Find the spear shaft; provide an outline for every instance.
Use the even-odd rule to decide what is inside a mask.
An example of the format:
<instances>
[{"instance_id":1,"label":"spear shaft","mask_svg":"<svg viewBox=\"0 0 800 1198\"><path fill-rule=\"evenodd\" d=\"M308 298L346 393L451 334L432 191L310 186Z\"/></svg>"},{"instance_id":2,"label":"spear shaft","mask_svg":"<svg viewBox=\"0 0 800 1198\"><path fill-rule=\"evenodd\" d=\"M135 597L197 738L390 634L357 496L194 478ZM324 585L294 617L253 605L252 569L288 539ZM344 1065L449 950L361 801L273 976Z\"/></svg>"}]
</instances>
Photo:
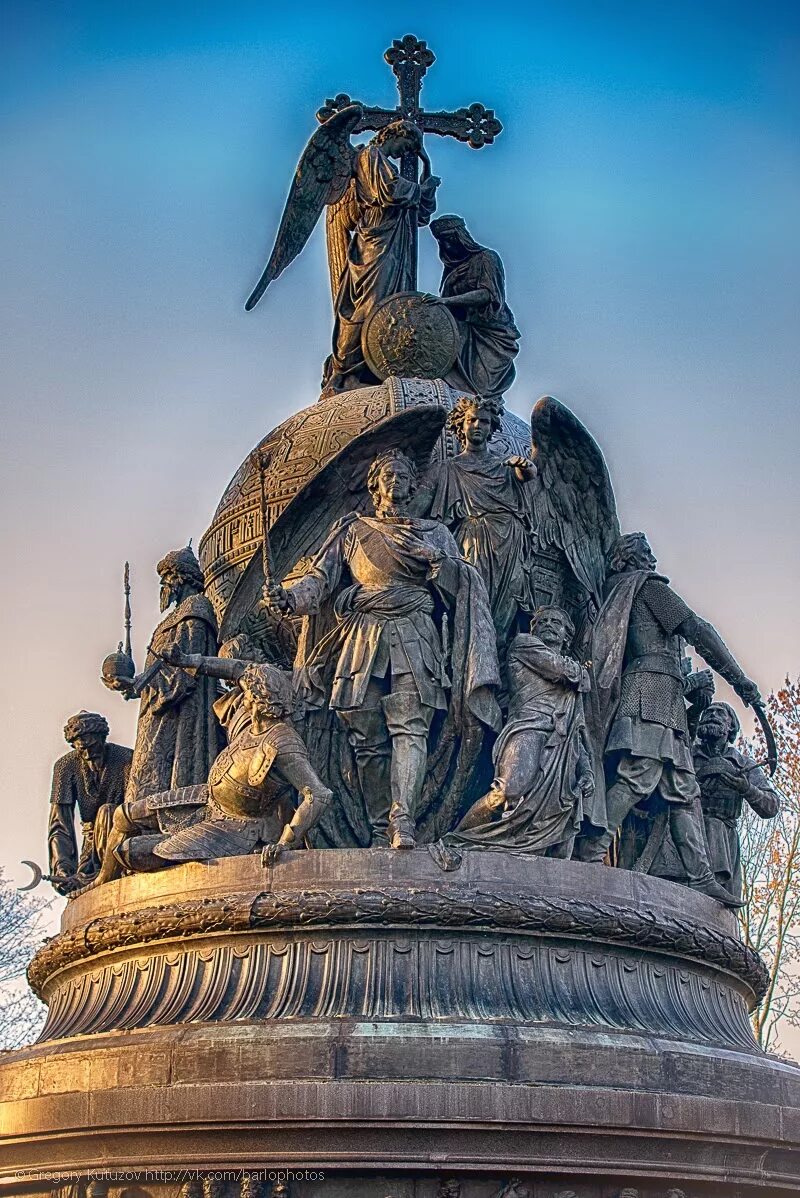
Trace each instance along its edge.
<instances>
[{"instance_id":1,"label":"spear shaft","mask_svg":"<svg viewBox=\"0 0 800 1198\"><path fill-rule=\"evenodd\" d=\"M266 484L266 470L270 460L270 455L263 453L259 453L260 499L260 505L262 525L262 563L265 587L270 587L273 582L273 573L271 549L268 528L268 514Z\"/></svg>"},{"instance_id":2,"label":"spear shaft","mask_svg":"<svg viewBox=\"0 0 800 1198\"><path fill-rule=\"evenodd\" d=\"M131 657L131 612L130 597L131 593L130 582L130 571L129 562L126 561L124 567L124 594L125 598L124 607L124 616L125 638L124 650L128 657Z\"/></svg>"}]
</instances>

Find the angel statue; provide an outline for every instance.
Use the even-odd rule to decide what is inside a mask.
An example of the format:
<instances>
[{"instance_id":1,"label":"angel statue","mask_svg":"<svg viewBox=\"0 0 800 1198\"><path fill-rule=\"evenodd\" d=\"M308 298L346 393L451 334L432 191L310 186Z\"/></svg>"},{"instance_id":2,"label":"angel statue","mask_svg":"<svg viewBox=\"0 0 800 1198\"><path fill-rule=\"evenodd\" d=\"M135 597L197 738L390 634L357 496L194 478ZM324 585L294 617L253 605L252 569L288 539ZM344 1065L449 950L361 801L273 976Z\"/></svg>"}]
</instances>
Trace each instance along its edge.
<instances>
[{"instance_id":1,"label":"angel statue","mask_svg":"<svg viewBox=\"0 0 800 1198\"><path fill-rule=\"evenodd\" d=\"M379 381L366 365L361 345L362 326L379 302L397 293L414 289L417 225L427 224L435 208L439 179L433 175L419 127L400 118L380 129L368 144L354 148L349 139L364 113L360 105L352 103L323 122L312 136L298 164L270 260L245 307L251 311L268 287L303 249L324 207L328 206L327 229L328 255L335 314L332 353L326 361L323 378L323 396ZM394 162L411 153L423 162L420 183L404 178Z\"/></svg>"},{"instance_id":2,"label":"angel statue","mask_svg":"<svg viewBox=\"0 0 800 1198\"><path fill-rule=\"evenodd\" d=\"M549 395L538 401L531 414L531 459L507 451L507 445L495 436L501 431L502 400L462 396L449 414L448 425L461 442L461 453L431 467L415 499L415 513L441 520L452 530L463 556L481 572L488 590L501 660L512 636L524 629L520 612L554 604L566 608L577 628L576 647L583 646L590 623L602 602L606 554L619 532L614 496L603 455L593 438L572 412Z\"/></svg>"},{"instance_id":3,"label":"angel statue","mask_svg":"<svg viewBox=\"0 0 800 1198\"><path fill-rule=\"evenodd\" d=\"M535 537L530 574L530 598L535 606L554 604L565 607L577 627L572 646L577 655L586 647L593 622L603 602L607 554L620 532L614 493L602 451L587 429L569 409L549 395L538 400L531 413L532 459L536 472L533 484L533 518Z\"/></svg>"},{"instance_id":4,"label":"angel statue","mask_svg":"<svg viewBox=\"0 0 800 1198\"><path fill-rule=\"evenodd\" d=\"M501 658L510 636L517 632L518 612L527 595L527 567L531 547L533 496L531 488L536 472L532 462L517 455L502 457L488 448L491 437L501 428L502 400L466 395L459 398L447 417L447 426L461 444L461 453L434 465L415 498L416 511L448 525L464 558L479 570L486 584Z\"/></svg>"}]
</instances>

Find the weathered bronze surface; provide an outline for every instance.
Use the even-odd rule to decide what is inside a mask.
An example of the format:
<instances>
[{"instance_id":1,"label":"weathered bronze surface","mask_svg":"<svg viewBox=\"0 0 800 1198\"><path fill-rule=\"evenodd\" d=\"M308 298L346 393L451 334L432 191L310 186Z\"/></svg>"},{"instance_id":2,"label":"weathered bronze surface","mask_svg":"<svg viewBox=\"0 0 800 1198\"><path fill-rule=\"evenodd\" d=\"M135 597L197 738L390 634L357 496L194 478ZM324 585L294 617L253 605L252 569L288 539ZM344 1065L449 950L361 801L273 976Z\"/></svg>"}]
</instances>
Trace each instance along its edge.
<instances>
[{"instance_id":1,"label":"weathered bronze surface","mask_svg":"<svg viewBox=\"0 0 800 1198\"><path fill-rule=\"evenodd\" d=\"M71 902L62 935L41 953L32 976L53 1010L46 1040L0 1064L2 1168L23 1170L41 1162L40 1128L47 1127L48 1165L190 1167L208 1171L237 1166L323 1171L324 1181L297 1181L295 1193L318 1198L417 1192L434 1198L441 1182L455 1177L465 1195L488 1198L513 1181L551 1195L569 1183L576 1193L607 1197L635 1179L643 1194L664 1195L667 1181L697 1194L789 1194L798 1181L791 1119L800 1102L799 1071L758 1051L746 1014L764 980L760 965L737 938L735 921L720 905L683 887L622 870L508 854L499 873L494 854L474 853L455 874L443 874L426 849L402 853L387 849L288 853L266 869L257 854L120 879Z\"/></svg>"},{"instance_id":2,"label":"weathered bronze surface","mask_svg":"<svg viewBox=\"0 0 800 1198\"><path fill-rule=\"evenodd\" d=\"M214 654L217 648L217 623L210 603L204 592L204 575L193 551L188 547L168 553L158 564L161 611L167 612L153 633L142 673L131 680L123 676L102 679L110 689L120 691L125 699L140 699L136 741L125 797L131 801L172 788L204 783L221 743L219 726L212 711L216 693L206 679L197 680L185 671L169 666L163 657L173 645L191 653Z\"/></svg>"},{"instance_id":3,"label":"weathered bronze surface","mask_svg":"<svg viewBox=\"0 0 800 1198\"><path fill-rule=\"evenodd\" d=\"M609 554L606 598L592 631L591 652L594 678L603 680L592 689L589 728L597 762L596 775L603 776L603 756L614 762L600 828L596 822L576 846L580 860L602 861L613 836L633 807L647 802L656 794L667 806L671 838L682 864L681 881L731 906L742 905L739 899L724 888L711 871L699 800L700 796L689 739L685 697L685 680L681 664L684 642L694 646L748 704L761 703L757 686L745 674L713 627L694 613L655 570L656 560L643 533L620 537Z\"/></svg>"},{"instance_id":4,"label":"weathered bronze surface","mask_svg":"<svg viewBox=\"0 0 800 1198\"><path fill-rule=\"evenodd\" d=\"M518 351L519 331L506 301L505 276L502 261L497 253L479 244L471 237L461 217L447 214L431 222L431 230L438 243L440 256L444 267L441 284L441 301L457 318L460 337L457 367L451 374L443 374L451 384L489 400L501 397L514 380L515 372L513 361Z\"/></svg>"},{"instance_id":5,"label":"weathered bronze surface","mask_svg":"<svg viewBox=\"0 0 800 1198\"><path fill-rule=\"evenodd\" d=\"M414 292L417 283L417 227L428 223L436 205L436 190L441 180L432 174L430 160L424 146L424 133L455 137L478 149L493 141L503 128L492 112L477 104L452 112L426 113L419 104L422 79L435 57L424 43L409 35L387 50L385 57L397 76L400 103L396 110L368 108L342 93L319 110L320 128L314 133L299 162L270 259L245 307L252 310L269 286L302 250L324 208L328 208L327 233L329 268L334 304L333 351L323 371L323 394L333 394L369 384L389 374L392 352L384 352L365 327L381 302L399 293ZM368 129L377 131L369 144L353 149L349 136ZM413 354L427 364L435 359L430 346ZM421 181L417 182L418 162L422 163ZM374 371L371 360L379 364L383 373ZM449 361L441 372L443 376L453 363ZM424 371L421 377L438 377Z\"/></svg>"},{"instance_id":6,"label":"weathered bronze surface","mask_svg":"<svg viewBox=\"0 0 800 1198\"><path fill-rule=\"evenodd\" d=\"M188 545L159 562L163 616L138 675L130 654L127 570L125 646L101 668L108 688L141 700L135 752L107 745L104 718L83 712L65 730L75 750L56 765L50 835L55 884L71 895L59 932L36 953L29 980L49 1008L40 1043L0 1059L0 1177L9 1194L72 1198L739 1198L797 1193L800 1182L800 1070L760 1051L748 1017L767 985L764 965L741 938L732 912L741 891L736 824L745 802L766 819L778 812L778 796L757 765L731 747L736 717L713 699L713 676L683 658L688 641L764 720L758 690L711 627L670 590L641 534L621 537L613 489L599 444L570 410L549 395L536 402L528 426L504 410L519 341L500 259L451 215L430 223L444 266L440 297L416 294L417 229L432 217L437 187L422 135L448 134L479 148L501 131L489 109L425 113L419 89L434 55L410 35L386 51L401 93L397 110L366 108L342 94L327 102L295 176L271 258L248 308L302 249L324 208L336 319L323 396L263 438L229 484L196 558ZM118 1182L127 1167L167 1170L131 1191ZM616 869L601 863L620 824ZM77 806L84 824L80 849L72 820ZM366 146L350 144L366 128L377 134ZM88 1179L100 1164L118 1173Z\"/></svg>"},{"instance_id":7,"label":"weathered bronze surface","mask_svg":"<svg viewBox=\"0 0 800 1198\"><path fill-rule=\"evenodd\" d=\"M64 729L64 736L73 749L57 761L53 769L48 836L49 863L52 884L59 893L65 894L86 884L97 874L114 812L124 797L133 754L129 748L108 742L109 726L104 716L82 710L69 719ZM81 845L77 841L75 824L77 814L81 825Z\"/></svg>"},{"instance_id":8,"label":"weathered bronze surface","mask_svg":"<svg viewBox=\"0 0 800 1198\"><path fill-rule=\"evenodd\" d=\"M362 336L364 356L374 375L381 381L393 376L433 379L445 378L456 360L459 344L458 327L448 308L416 292L394 294L378 304L365 322Z\"/></svg>"},{"instance_id":9,"label":"weathered bronze surface","mask_svg":"<svg viewBox=\"0 0 800 1198\"><path fill-rule=\"evenodd\" d=\"M775 818L779 809L779 795L759 764L753 758L734 747L740 728L738 717L730 704L714 703L705 708L700 718L693 753L693 762L700 793L700 804L710 867L717 881L738 899L742 898L741 856L737 829L745 803L763 819ZM662 841L649 871L654 875L684 882L686 876L669 830L665 826Z\"/></svg>"}]
</instances>

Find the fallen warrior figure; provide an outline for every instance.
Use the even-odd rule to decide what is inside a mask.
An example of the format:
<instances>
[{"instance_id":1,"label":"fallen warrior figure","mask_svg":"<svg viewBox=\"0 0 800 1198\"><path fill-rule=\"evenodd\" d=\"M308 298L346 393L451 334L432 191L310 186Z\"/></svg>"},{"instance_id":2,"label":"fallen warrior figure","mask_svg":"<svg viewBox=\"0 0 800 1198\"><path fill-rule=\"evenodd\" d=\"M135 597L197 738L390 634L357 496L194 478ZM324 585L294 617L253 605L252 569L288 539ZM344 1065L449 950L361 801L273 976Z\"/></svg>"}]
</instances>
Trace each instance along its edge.
<instances>
[{"instance_id":1,"label":"fallen warrior figure","mask_svg":"<svg viewBox=\"0 0 800 1198\"><path fill-rule=\"evenodd\" d=\"M282 849L300 847L333 796L312 768L306 747L288 719L292 706L291 687L285 674L270 666L187 654L186 662L170 659L170 664L185 666L238 683L242 707L250 716L246 725L237 720L236 736L214 761L206 784L180 788L123 803L116 811L99 875L82 893L125 872L152 872L176 862L197 861L246 854L264 847L266 859L273 861ZM293 792L302 796L295 810ZM228 694L220 702L230 703Z\"/></svg>"}]
</instances>

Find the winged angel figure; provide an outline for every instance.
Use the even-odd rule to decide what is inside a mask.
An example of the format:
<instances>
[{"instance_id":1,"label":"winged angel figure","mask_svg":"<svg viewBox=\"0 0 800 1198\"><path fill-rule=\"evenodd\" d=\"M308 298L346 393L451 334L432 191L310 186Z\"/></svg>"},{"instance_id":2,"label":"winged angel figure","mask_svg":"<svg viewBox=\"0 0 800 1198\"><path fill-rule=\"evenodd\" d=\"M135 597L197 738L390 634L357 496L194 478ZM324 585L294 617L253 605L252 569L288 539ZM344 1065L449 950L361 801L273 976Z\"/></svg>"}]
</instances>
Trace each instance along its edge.
<instances>
[{"instance_id":1,"label":"winged angel figure","mask_svg":"<svg viewBox=\"0 0 800 1198\"><path fill-rule=\"evenodd\" d=\"M297 167L270 259L245 308L251 311L269 286L303 249L326 206L328 255L335 314L332 355L326 361L323 378L323 396L378 382L365 362L361 346L361 334L364 323L381 299L414 288L416 226L428 222L435 208L435 196L440 180L431 174L430 161L424 148L421 131L410 121L399 119L382 128L367 144L355 148L349 140L363 115L362 106L352 103L323 122L310 139ZM423 162L419 184L403 177L394 162L411 153Z\"/></svg>"},{"instance_id":2,"label":"winged angel figure","mask_svg":"<svg viewBox=\"0 0 800 1198\"><path fill-rule=\"evenodd\" d=\"M602 452L593 437L573 413L553 397L545 396L535 404L531 416L532 457L538 471L532 485L535 546L531 579L534 605L566 602L576 623L575 646L586 644L593 620L603 602L607 554L620 532L613 488Z\"/></svg>"}]
</instances>

